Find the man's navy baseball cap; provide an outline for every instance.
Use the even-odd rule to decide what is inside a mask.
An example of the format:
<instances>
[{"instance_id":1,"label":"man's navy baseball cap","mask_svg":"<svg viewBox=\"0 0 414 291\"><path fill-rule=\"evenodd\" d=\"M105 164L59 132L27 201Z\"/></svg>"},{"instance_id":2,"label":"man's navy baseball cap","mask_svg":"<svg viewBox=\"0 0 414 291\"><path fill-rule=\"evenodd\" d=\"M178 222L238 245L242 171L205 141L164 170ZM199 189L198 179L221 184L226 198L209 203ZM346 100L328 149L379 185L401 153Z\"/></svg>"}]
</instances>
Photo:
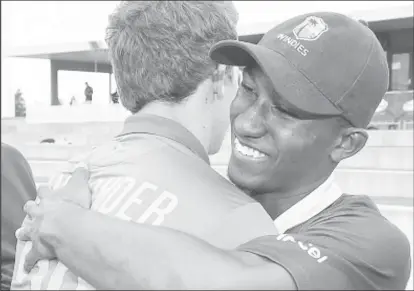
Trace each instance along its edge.
<instances>
[{"instance_id":1,"label":"man's navy baseball cap","mask_svg":"<svg viewBox=\"0 0 414 291\"><path fill-rule=\"evenodd\" d=\"M257 64L270 79L276 92L285 100L293 106L313 115L328 116L341 116L350 122L353 126L364 128L368 125L377 107L388 89L389 73L386 55L381 45L373 32L365 25L344 15L328 12L317 12L294 17L278 25L265 34L258 44L229 40L221 41L214 45L210 52L210 58L222 64L248 67Z\"/></svg>"}]
</instances>

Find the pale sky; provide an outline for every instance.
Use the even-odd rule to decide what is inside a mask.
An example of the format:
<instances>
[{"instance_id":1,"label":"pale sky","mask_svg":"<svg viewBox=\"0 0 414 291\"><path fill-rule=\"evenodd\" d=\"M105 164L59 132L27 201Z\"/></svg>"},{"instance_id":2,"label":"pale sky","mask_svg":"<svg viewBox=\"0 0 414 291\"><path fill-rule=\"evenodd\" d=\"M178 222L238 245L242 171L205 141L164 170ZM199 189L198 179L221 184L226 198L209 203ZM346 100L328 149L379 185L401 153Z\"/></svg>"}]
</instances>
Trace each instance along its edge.
<instances>
[{"instance_id":1,"label":"pale sky","mask_svg":"<svg viewBox=\"0 0 414 291\"><path fill-rule=\"evenodd\" d=\"M103 39L107 16L113 9L119 1L1 1L2 45L11 46L18 46L81 41ZM404 5L413 5L411 1L234 1L240 15L240 26L260 21L268 21L283 20L294 15L321 10L327 10L344 13L348 13L353 11L364 10L382 7L390 7Z\"/></svg>"},{"instance_id":2,"label":"pale sky","mask_svg":"<svg viewBox=\"0 0 414 291\"><path fill-rule=\"evenodd\" d=\"M50 63L46 60L34 60L5 58L5 52L13 50L13 47L42 45L46 44L78 42L103 39L108 15L119 1L1 1L1 7L2 83L2 116L7 115L13 108L12 97L17 88L23 88L29 101L36 99L46 103L50 97ZM385 7L407 6L407 10L413 11L413 1L408 1L234 1L240 16L239 27L249 27L250 23L282 21L295 15L316 11L332 11L346 14L356 11L367 10ZM34 96L29 96L29 92Z\"/></svg>"}]
</instances>

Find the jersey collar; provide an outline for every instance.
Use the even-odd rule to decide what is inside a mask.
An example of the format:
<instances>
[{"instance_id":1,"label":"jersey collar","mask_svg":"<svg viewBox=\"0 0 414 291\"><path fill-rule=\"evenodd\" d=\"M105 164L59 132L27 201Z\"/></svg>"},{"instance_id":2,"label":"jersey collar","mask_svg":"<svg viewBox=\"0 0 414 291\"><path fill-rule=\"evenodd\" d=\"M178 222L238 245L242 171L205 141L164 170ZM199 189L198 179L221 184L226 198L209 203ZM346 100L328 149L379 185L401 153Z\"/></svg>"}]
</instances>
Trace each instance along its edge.
<instances>
[{"instance_id":1,"label":"jersey collar","mask_svg":"<svg viewBox=\"0 0 414 291\"><path fill-rule=\"evenodd\" d=\"M192 133L179 123L169 119L160 116L149 114L135 114L130 116L125 120L123 130L119 136L138 133L151 134L167 138L183 145L209 164L209 158L204 148L201 143Z\"/></svg>"},{"instance_id":2,"label":"jersey collar","mask_svg":"<svg viewBox=\"0 0 414 291\"><path fill-rule=\"evenodd\" d=\"M333 173L328 179L312 192L283 213L274 220L274 223L279 233L283 233L287 230L292 228L310 219L321 212L337 200L342 194L341 190L334 181Z\"/></svg>"}]
</instances>

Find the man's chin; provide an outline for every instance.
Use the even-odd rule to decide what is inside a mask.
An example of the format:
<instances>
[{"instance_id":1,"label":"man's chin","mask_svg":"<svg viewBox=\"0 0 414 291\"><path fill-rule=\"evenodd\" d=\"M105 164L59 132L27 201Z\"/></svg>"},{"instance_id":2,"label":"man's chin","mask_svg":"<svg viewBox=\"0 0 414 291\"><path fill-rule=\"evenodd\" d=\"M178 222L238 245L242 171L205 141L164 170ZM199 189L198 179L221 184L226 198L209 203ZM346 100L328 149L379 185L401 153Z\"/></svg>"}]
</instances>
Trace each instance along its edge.
<instances>
[{"instance_id":1,"label":"man's chin","mask_svg":"<svg viewBox=\"0 0 414 291\"><path fill-rule=\"evenodd\" d=\"M232 170L230 166L228 168L227 175L230 181L237 187L245 193L250 196L254 196L255 194L255 190L253 189L257 189L254 184L249 182L244 176L241 176L236 173Z\"/></svg>"}]
</instances>

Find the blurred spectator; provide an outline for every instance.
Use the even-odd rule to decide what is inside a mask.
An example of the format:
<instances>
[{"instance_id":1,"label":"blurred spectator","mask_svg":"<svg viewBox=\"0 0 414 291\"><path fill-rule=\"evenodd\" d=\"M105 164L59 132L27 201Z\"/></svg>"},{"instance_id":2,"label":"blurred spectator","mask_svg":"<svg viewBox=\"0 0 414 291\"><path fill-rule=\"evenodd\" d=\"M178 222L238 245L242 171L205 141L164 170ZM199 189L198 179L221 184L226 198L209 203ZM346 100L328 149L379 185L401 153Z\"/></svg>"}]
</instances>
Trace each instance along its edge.
<instances>
[{"instance_id":1,"label":"blurred spectator","mask_svg":"<svg viewBox=\"0 0 414 291\"><path fill-rule=\"evenodd\" d=\"M72 96L72 97L69 104L70 106L75 105L76 105L76 100L75 96Z\"/></svg>"},{"instance_id":2,"label":"blurred spectator","mask_svg":"<svg viewBox=\"0 0 414 291\"><path fill-rule=\"evenodd\" d=\"M36 188L31 169L27 161L19 151L9 145L1 143L1 164L2 168L1 173L1 252L1 290L10 290L10 286L13 273L15 258L16 245L17 241L15 235L16 230L20 227L25 216L23 208L26 201L36 199Z\"/></svg>"},{"instance_id":3,"label":"blurred spectator","mask_svg":"<svg viewBox=\"0 0 414 291\"><path fill-rule=\"evenodd\" d=\"M89 82L85 82L85 85L86 87L84 92L85 96L85 100L87 103L91 103L92 102L93 88L87 83Z\"/></svg>"},{"instance_id":4,"label":"blurred spectator","mask_svg":"<svg viewBox=\"0 0 414 291\"><path fill-rule=\"evenodd\" d=\"M24 98L22 97L22 93L20 89L18 89L15 94L15 116L18 117L25 117L26 115L26 107Z\"/></svg>"},{"instance_id":5,"label":"blurred spectator","mask_svg":"<svg viewBox=\"0 0 414 291\"><path fill-rule=\"evenodd\" d=\"M111 99L114 104L118 104L119 102L119 95L117 91L113 92L115 93L111 93Z\"/></svg>"}]
</instances>

